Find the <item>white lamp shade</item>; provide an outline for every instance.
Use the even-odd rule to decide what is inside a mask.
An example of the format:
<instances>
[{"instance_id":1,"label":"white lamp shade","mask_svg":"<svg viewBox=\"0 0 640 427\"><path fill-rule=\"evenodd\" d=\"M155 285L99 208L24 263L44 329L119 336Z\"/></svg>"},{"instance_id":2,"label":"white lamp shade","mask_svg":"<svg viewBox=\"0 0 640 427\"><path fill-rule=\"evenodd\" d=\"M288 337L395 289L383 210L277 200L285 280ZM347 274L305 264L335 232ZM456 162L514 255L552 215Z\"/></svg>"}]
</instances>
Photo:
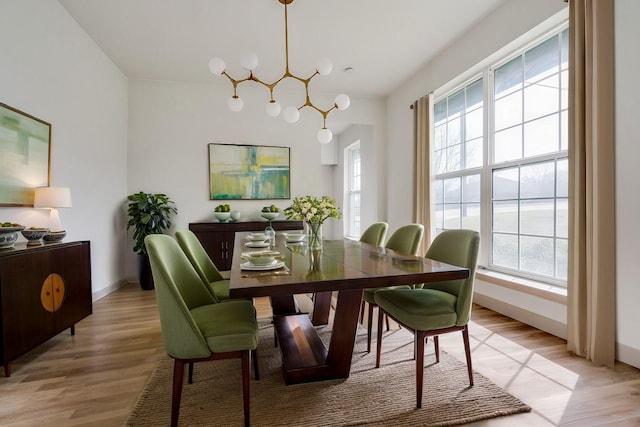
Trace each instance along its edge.
<instances>
[{"instance_id":1,"label":"white lamp shade","mask_svg":"<svg viewBox=\"0 0 640 427\"><path fill-rule=\"evenodd\" d=\"M242 55L241 60L241 66L247 70L253 70L257 67L258 63L258 58L256 54L254 53L246 53Z\"/></svg>"},{"instance_id":2,"label":"white lamp shade","mask_svg":"<svg viewBox=\"0 0 640 427\"><path fill-rule=\"evenodd\" d=\"M323 128L318 131L317 136L318 141L322 144L327 144L331 141L333 137L332 132L329 128Z\"/></svg>"},{"instance_id":3,"label":"white lamp shade","mask_svg":"<svg viewBox=\"0 0 640 427\"><path fill-rule=\"evenodd\" d=\"M243 108L243 101L240 97L236 96L232 96L234 97L229 98L227 104L228 102L228 107L231 111L236 112L240 112Z\"/></svg>"},{"instance_id":4,"label":"white lamp shade","mask_svg":"<svg viewBox=\"0 0 640 427\"><path fill-rule=\"evenodd\" d=\"M330 74L332 70L332 62L327 58L321 58L318 62L316 68L319 74L324 76Z\"/></svg>"},{"instance_id":5,"label":"white lamp shade","mask_svg":"<svg viewBox=\"0 0 640 427\"><path fill-rule=\"evenodd\" d=\"M273 100L271 100L266 104L265 109L266 113L270 116L272 117L276 117L280 114L281 110L281 106L280 105L277 101Z\"/></svg>"},{"instance_id":6,"label":"white lamp shade","mask_svg":"<svg viewBox=\"0 0 640 427\"><path fill-rule=\"evenodd\" d=\"M34 200L34 208L51 208L70 207L72 206L70 189L61 187L58 188L54 187L41 187L35 189Z\"/></svg>"},{"instance_id":7,"label":"white lamp shade","mask_svg":"<svg viewBox=\"0 0 640 427\"><path fill-rule=\"evenodd\" d=\"M284 120L288 123L296 123L299 119L300 115L299 111L296 107L292 106L288 106L283 112L283 116Z\"/></svg>"},{"instance_id":8,"label":"white lamp shade","mask_svg":"<svg viewBox=\"0 0 640 427\"><path fill-rule=\"evenodd\" d=\"M209 69L211 73L217 76L222 74L226 68L226 65L223 59L216 57L212 58L209 62Z\"/></svg>"},{"instance_id":9,"label":"white lamp shade","mask_svg":"<svg viewBox=\"0 0 640 427\"><path fill-rule=\"evenodd\" d=\"M350 105L350 99L348 95L344 94L338 94L335 99L335 103L338 109L341 110L346 110Z\"/></svg>"}]
</instances>

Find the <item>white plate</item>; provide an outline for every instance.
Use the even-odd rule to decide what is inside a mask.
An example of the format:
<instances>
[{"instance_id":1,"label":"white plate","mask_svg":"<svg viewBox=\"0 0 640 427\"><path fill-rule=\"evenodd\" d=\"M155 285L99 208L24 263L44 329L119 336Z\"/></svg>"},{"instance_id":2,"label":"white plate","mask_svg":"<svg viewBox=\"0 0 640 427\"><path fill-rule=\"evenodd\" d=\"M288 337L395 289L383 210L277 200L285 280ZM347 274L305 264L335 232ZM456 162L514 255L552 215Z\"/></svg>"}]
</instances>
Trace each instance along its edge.
<instances>
[{"instance_id":1,"label":"white plate","mask_svg":"<svg viewBox=\"0 0 640 427\"><path fill-rule=\"evenodd\" d=\"M248 242L244 244L248 247L255 248L262 248L269 247L270 243L268 242L262 241L258 241L256 242Z\"/></svg>"},{"instance_id":2,"label":"white plate","mask_svg":"<svg viewBox=\"0 0 640 427\"><path fill-rule=\"evenodd\" d=\"M299 239L287 239L285 238L286 243L297 243L301 244L305 242L306 239L305 238Z\"/></svg>"},{"instance_id":3,"label":"white plate","mask_svg":"<svg viewBox=\"0 0 640 427\"><path fill-rule=\"evenodd\" d=\"M242 262L240 266L242 270L272 270L284 267L285 263L282 261L278 261L274 260L274 263L267 265L254 265L250 262L248 261L243 263Z\"/></svg>"}]
</instances>

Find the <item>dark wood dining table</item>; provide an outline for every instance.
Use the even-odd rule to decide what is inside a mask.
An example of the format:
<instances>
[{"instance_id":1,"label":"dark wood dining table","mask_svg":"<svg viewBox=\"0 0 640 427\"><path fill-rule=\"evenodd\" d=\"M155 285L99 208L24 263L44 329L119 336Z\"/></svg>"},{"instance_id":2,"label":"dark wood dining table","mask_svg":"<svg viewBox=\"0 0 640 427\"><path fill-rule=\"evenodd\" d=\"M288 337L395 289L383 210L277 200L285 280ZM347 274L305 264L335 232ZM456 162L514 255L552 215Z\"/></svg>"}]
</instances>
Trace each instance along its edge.
<instances>
[{"instance_id":1,"label":"dark wood dining table","mask_svg":"<svg viewBox=\"0 0 640 427\"><path fill-rule=\"evenodd\" d=\"M450 265L422 257L403 254L387 249L348 239L340 240L324 240L322 251L309 251L305 243L287 243L282 235L276 235L275 245L270 248L281 253L284 266L278 269L251 271L241 269L243 253L259 250L246 247L248 233L236 233L230 280L230 297L235 298L248 298L268 296L272 298L273 321L278 343L281 350L286 384L349 378L363 289L464 279L470 275L468 269ZM327 323L331 294L337 290L337 298L328 349L320 338L313 323ZM293 294L315 294L315 306L312 315L295 313Z\"/></svg>"}]
</instances>

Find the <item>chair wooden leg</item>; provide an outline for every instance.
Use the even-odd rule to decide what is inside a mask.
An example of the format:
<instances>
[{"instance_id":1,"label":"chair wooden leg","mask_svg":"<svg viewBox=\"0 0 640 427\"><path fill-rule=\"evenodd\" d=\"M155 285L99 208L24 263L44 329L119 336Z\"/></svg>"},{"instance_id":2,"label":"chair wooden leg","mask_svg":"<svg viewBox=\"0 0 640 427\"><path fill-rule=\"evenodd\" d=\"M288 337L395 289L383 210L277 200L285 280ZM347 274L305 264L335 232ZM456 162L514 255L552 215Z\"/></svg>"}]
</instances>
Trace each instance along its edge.
<instances>
[{"instance_id":1,"label":"chair wooden leg","mask_svg":"<svg viewBox=\"0 0 640 427\"><path fill-rule=\"evenodd\" d=\"M383 310L379 307L378 315L377 334L377 340L376 363L376 368L380 367L381 360L382 338L382 319L384 315L384 314Z\"/></svg>"},{"instance_id":2,"label":"chair wooden leg","mask_svg":"<svg viewBox=\"0 0 640 427\"><path fill-rule=\"evenodd\" d=\"M278 347L278 342L277 335L274 327L274 334L273 332L274 338L274 347ZM272 319L272 324L274 323Z\"/></svg>"},{"instance_id":3,"label":"chair wooden leg","mask_svg":"<svg viewBox=\"0 0 640 427\"><path fill-rule=\"evenodd\" d=\"M360 314L360 323L362 324L364 319L365 303L365 302L363 299L361 303Z\"/></svg>"},{"instance_id":4,"label":"chair wooden leg","mask_svg":"<svg viewBox=\"0 0 640 427\"><path fill-rule=\"evenodd\" d=\"M436 362L439 363L440 361L439 342L438 336L436 334L433 338L434 342L434 347L436 359Z\"/></svg>"},{"instance_id":5,"label":"chair wooden leg","mask_svg":"<svg viewBox=\"0 0 640 427\"><path fill-rule=\"evenodd\" d=\"M195 363L192 362L188 363L188 383L191 384L193 383L193 378L194 364Z\"/></svg>"},{"instance_id":6,"label":"chair wooden leg","mask_svg":"<svg viewBox=\"0 0 640 427\"><path fill-rule=\"evenodd\" d=\"M416 407L420 409L422 405L423 387L424 365L425 334L425 333L421 331L415 331L416 357Z\"/></svg>"},{"instance_id":7,"label":"chair wooden leg","mask_svg":"<svg viewBox=\"0 0 640 427\"><path fill-rule=\"evenodd\" d=\"M184 375L184 361L179 359L174 359L173 384L172 396L171 417L171 427L178 427L179 412L180 408L181 394L183 385Z\"/></svg>"},{"instance_id":8,"label":"chair wooden leg","mask_svg":"<svg viewBox=\"0 0 640 427\"><path fill-rule=\"evenodd\" d=\"M255 349L251 351L251 356L253 360L254 374L254 376L255 380L259 380L260 378L258 360L258 356L257 349Z\"/></svg>"},{"instance_id":9,"label":"chair wooden leg","mask_svg":"<svg viewBox=\"0 0 640 427\"><path fill-rule=\"evenodd\" d=\"M372 332L373 310L373 304L369 303L368 304L368 315L367 336L367 353L370 353L371 349L371 338Z\"/></svg>"},{"instance_id":10,"label":"chair wooden leg","mask_svg":"<svg viewBox=\"0 0 640 427\"><path fill-rule=\"evenodd\" d=\"M246 427L250 426L250 363L250 351L242 352L242 371L243 393L244 424Z\"/></svg>"},{"instance_id":11,"label":"chair wooden leg","mask_svg":"<svg viewBox=\"0 0 640 427\"><path fill-rule=\"evenodd\" d=\"M388 316L385 315L386 329L388 332L390 329L390 324Z\"/></svg>"},{"instance_id":12,"label":"chair wooden leg","mask_svg":"<svg viewBox=\"0 0 640 427\"><path fill-rule=\"evenodd\" d=\"M465 354L467 363L467 367L470 384L470 386L474 386L473 376L471 356L471 352L470 347L468 329L468 324L462 331L463 339L465 350Z\"/></svg>"}]
</instances>

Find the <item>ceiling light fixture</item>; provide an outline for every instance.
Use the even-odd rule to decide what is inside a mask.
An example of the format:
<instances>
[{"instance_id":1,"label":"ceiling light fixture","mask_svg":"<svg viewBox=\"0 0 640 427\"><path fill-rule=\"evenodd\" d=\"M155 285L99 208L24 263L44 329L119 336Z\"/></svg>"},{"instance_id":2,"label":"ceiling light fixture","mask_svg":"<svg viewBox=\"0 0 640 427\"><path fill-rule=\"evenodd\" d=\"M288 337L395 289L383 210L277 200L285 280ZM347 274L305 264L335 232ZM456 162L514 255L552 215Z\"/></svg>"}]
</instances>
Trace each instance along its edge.
<instances>
[{"instance_id":1,"label":"ceiling light fixture","mask_svg":"<svg viewBox=\"0 0 640 427\"><path fill-rule=\"evenodd\" d=\"M335 109L344 110L350 106L350 98L345 94L340 94L336 96L333 107L323 110L311 102L309 94L309 82L317 75L328 75L332 70L332 64L329 59L323 58L318 61L315 72L309 78L302 78L291 73L289 69L289 53L288 34L287 5L293 2L293 0L277 0L284 5L285 35L285 69L283 75L272 83L268 83L261 80L255 75L254 71L258 64L258 57L254 54L244 55L241 59L241 65L250 72L248 77L241 79L235 79L226 72L226 65L223 59L216 57L209 60L209 69L216 76L225 75L233 85L233 95L227 102L229 108L235 112L241 111L244 105L243 101L237 94L238 85L247 81L254 81L268 88L271 97L265 107L266 114L274 117L278 116L282 110L283 118L289 123L294 123L298 121L301 108L310 107L320 113L323 117L323 127L318 131L317 136L319 142L325 144L330 142L333 137L331 130L326 127L326 119L329 113ZM288 106L283 111L280 104L274 97L273 93L276 86L287 78L291 78L300 81L305 87L306 102L299 107Z\"/></svg>"}]
</instances>

